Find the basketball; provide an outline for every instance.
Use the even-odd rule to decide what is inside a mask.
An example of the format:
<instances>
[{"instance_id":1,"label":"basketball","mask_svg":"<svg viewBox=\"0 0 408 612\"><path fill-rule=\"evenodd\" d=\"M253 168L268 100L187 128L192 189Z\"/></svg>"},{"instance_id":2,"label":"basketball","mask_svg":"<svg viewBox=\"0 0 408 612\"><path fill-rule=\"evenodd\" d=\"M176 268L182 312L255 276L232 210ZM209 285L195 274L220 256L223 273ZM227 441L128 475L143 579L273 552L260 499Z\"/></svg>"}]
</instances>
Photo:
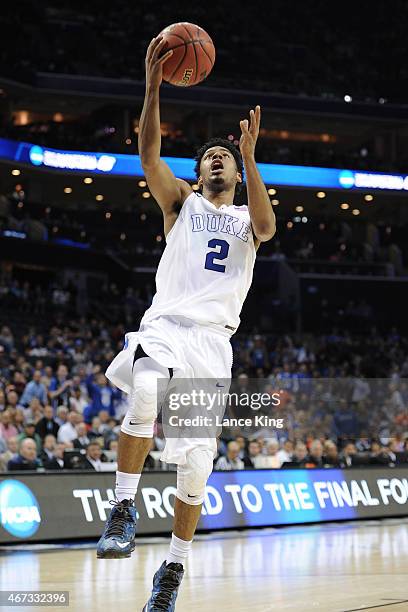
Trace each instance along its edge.
<instances>
[{"instance_id":1,"label":"basketball","mask_svg":"<svg viewBox=\"0 0 408 612\"><path fill-rule=\"evenodd\" d=\"M215 61L215 48L211 38L204 29L197 25L186 22L180 22L167 26L160 34L166 41L163 51L163 53L173 49L173 55L163 64L163 79L173 85L186 87L195 85L201 82L208 76L212 69Z\"/></svg>"}]
</instances>

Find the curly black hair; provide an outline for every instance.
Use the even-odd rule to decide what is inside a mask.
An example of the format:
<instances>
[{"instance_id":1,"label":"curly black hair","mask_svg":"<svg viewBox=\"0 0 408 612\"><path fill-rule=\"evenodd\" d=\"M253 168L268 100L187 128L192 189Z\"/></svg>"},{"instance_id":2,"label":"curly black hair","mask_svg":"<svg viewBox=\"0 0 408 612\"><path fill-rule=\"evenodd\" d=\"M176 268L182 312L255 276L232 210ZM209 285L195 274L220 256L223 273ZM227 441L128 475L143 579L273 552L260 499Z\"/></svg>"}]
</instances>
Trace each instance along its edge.
<instances>
[{"instance_id":1,"label":"curly black hair","mask_svg":"<svg viewBox=\"0 0 408 612\"><path fill-rule=\"evenodd\" d=\"M212 138L201 146L197 151L194 159L196 163L194 169L197 179L200 177L200 166L202 158L207 150L215 146L219 146L224 148L231 152L236 162L237 170L242 175L242 181L244 181L244 170L243 161L239 149L229 140L221 138ZM243 183L238 183L236 186L236 194L241 191Z\"/></svg>"}]
</instances>

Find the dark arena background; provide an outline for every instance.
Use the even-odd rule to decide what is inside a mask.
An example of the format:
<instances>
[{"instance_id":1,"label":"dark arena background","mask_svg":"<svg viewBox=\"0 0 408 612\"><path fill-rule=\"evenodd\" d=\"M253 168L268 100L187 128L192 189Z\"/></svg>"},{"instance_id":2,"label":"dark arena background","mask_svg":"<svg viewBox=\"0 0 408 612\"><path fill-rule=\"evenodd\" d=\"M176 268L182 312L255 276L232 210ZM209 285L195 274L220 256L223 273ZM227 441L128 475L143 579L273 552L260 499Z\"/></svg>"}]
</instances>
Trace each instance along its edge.
<instances>
[{"instance_id":1,"label":"dark arena background","mask_svg":"<svg viewBox=\"0 0 408 612\"><path fill-rule=\"evenodd\" d=\"M280 395L279 405L257 409L259 418L249 431L238 424L247 413L238 402L227 405L230 424L222 429L196 536L176 607L179 612L202 610L222 612L408 610L408 72L406 59L407 1L365 3L224 1L216 4L65 0L17 1L0 9L0 609L41 605L78 611L141 610L168 547L176 488L175 467L160 462L164 431L159 417L136 499L140 519L135 552L130 560L96 560L95 548L113 501L119 430L130 400L102 375L123 344L125 332L136 331L155 291L155 272L165 245L162 215L147 186L138 152L139 123L145 88L145 53L150 40L169 24L183 20L201 25L210 35L216 48L215 66L207 79L195 87L160 86L161 152L175 174L197 189L193 158L198 147L216 135L239 145L240 121L259 103L263 113L255 156L278 222L275 237L259 247L253 280L232 345L234 354L232 389L238 393ZM246 202L245 188L235 202Z\"/></svg>"}]
</instances>

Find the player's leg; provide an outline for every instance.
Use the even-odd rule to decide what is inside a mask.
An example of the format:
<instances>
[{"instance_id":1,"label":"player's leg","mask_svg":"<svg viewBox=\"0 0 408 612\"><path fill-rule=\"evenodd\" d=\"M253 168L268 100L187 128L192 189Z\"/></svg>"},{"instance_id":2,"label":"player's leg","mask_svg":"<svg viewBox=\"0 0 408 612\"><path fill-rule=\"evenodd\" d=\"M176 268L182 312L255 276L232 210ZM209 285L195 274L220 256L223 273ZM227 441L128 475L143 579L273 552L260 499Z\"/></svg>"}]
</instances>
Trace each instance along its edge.
<instances>
[{"instance_id":1,"label":"player's leg","mask_svg":"<svg viewBox=\"0 0 408 612\"><path fill-rule=\"evenodd\" d=\"M166 436L166 446L161 459L169 463L177 463L177 491L175 505L174 527L169 551L164 562L154 576L152 595L142 612L152 612L158 609L174 612L179 588L184 574L184 568L200 515L207 481L213 469L213 459L217 448L215 430L210 428L210 431L200 432L203 437L196 438L193 433L191 438L174 438ZM192 329L180 329L184 360L188 368L190 382L187 387L200 391L208 386L207 390L217 391L217 382L224 381L224 390L228 393L232 361L232 351L228 338L207 333L197 326ZM185 391L185 381L181 380L179 391ZM206 413L207 407L202 406Z\"/></svg>"},{"instance_id":2,"label":"player's leg","mask_svg":"<svg viewBox=\"0 0 408 612\"><path fill-rule=\"evenodd\" d=\"M174 524L170 548L165 560L154 576L152 594L142 612L149 612L157 609L161 609L170 612L174 610L179 588L184 574L184 566L190 550L200 515L207 481L212 470L214 451L203 445L190 449L186 454L186 463L177 467L177 491L174 508L175 512ZM178 440L179 445L184 440Z\"/></svg>"},{"instance_id":3,"label":"player's leg","mask_svg":"<svg viewBox=\"0 0 408 612\"><path fill-rule=\"evenodd\" d=\"M134 501L146 457L151 448L158 403L157 390L159 379L169 381L170 375L168 370L146 355L139 346L133 369L133 387L130 399L130 407L122 423L118 448L118 470L116 474L115 501L104 531L98 543L97 550L97 558L121 558L130 556L135 546L135 541L137 514Z\"/></svg>"}]
</instances>

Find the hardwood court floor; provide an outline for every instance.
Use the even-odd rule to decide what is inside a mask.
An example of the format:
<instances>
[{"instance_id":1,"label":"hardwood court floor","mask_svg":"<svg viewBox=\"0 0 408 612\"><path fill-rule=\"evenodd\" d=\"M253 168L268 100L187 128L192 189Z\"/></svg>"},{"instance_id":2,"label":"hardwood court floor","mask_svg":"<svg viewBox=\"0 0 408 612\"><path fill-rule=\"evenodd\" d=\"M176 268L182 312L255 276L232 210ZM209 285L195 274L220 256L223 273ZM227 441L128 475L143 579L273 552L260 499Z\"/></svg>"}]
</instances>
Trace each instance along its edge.
<instances>
[{"instance_id":1,"label":"hardwood court floor","mask_svg":"<svg viewBox=\"0 0 408 612\"><path fill-rule=\"evenodd\" d=\"M358 523L350 523L216 534L197 538L177 603L177 612L267 612L271 611L322 612L349 612L357 610L388 612L408 612L408 519ZM45 551L0 551L0 586L2 590L21 589L57 589L70 591L70 611L87 612L140 612L147 599L153 574L161 563L167 550L167 539L158 539L139 544L129 560L96 560L94 548L68 549ZM46 608L61 611L68 608ZM34 610L26 607L15 610Z\"/></svg>"}]
</instances>

